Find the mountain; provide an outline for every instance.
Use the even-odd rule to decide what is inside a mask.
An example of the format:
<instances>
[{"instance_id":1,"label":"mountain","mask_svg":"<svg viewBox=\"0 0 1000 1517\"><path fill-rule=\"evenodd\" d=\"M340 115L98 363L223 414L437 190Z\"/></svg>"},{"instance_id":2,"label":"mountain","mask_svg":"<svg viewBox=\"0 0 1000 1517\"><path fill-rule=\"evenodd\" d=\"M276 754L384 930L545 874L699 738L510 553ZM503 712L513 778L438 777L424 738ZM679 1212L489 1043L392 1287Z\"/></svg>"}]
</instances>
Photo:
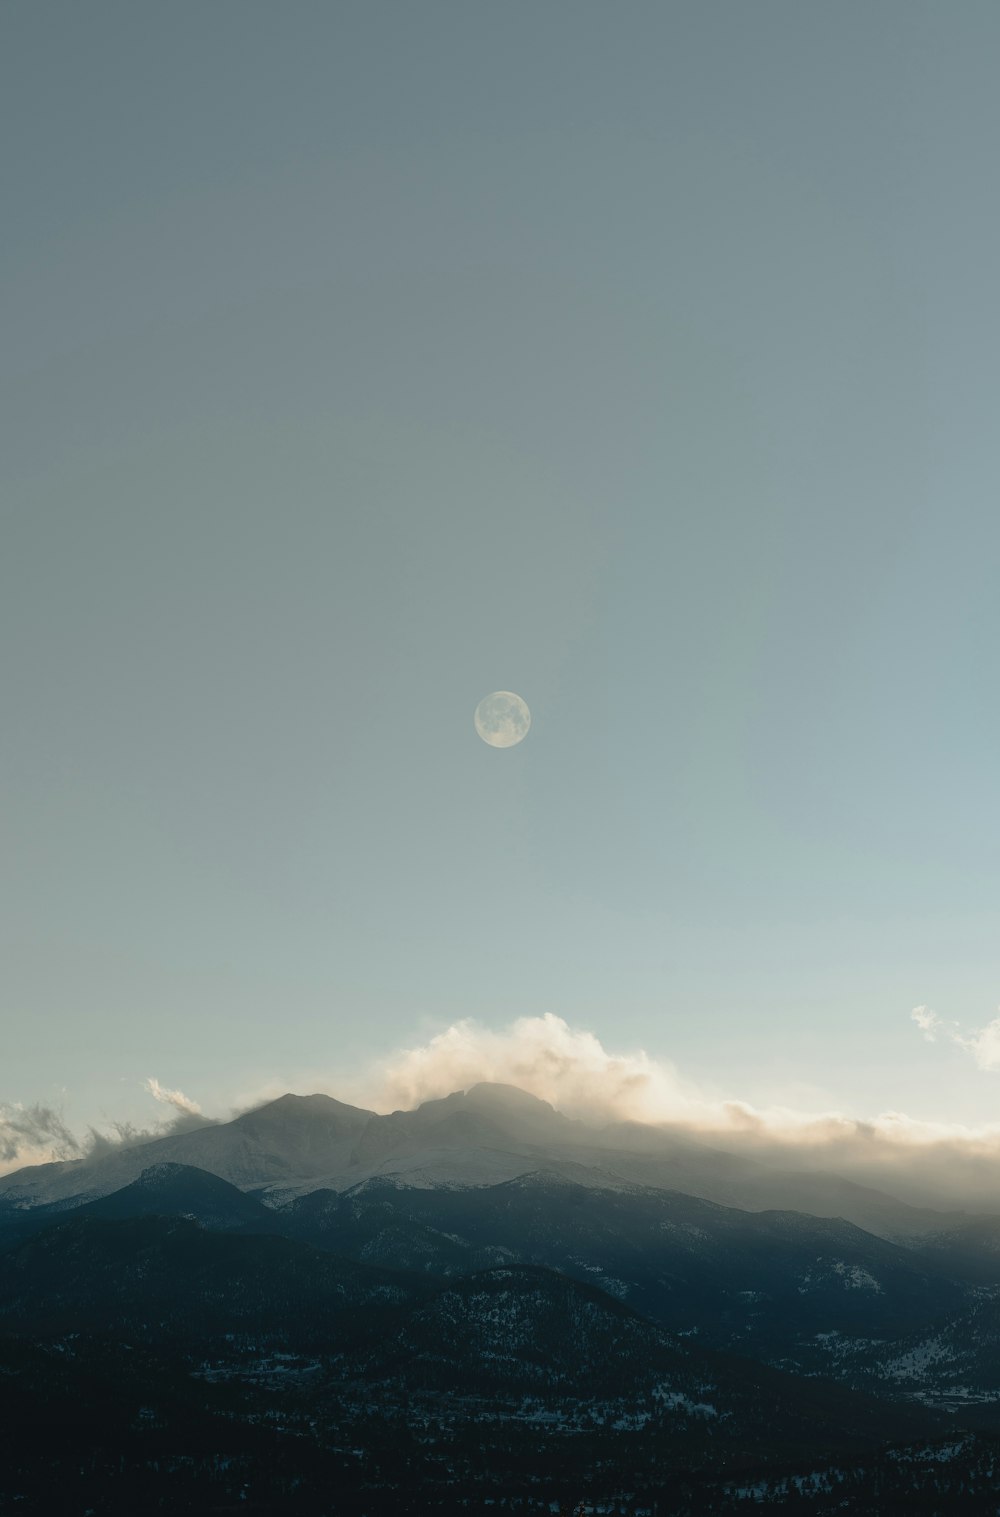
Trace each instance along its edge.
<instances>
[{"instance_id":1,"label":"mountain","mask_svg":"<svg viewBox=\"0 0 1000 1517\"><path fill-rule=\"evenodd\" d=\"M530 1094L507 1085L481 1084L410 1110L380 1115L319 1095L287 1095L232 1120L118 1149L86 1159L25 1168L0 1179L0 1218L42 1206L71 1208L121 1189L158 1164L175 1163L202 1169L246 1191L260 1192L275 1207L321 1188L342 1192L372 1178L395 1178L410 1188L436 1189L492 1185L538 1172L601 1190L639 1186L678 1192L744 1210L791 1210L844 1219L888 1239L911 1239L948 1230L962 1220L960 1215L916 1209L887 1194L823 1173L793 1172L698 1142L689 1135L637 1123L599 1126L570 1120Z\"/></svg>"},{"instance_id":2,"label":"mountain","mask_svg":"<svg viewBox=\"0 0 1000 1517\"><path fill-rule=\"evenodd\" d=\"M357 1259L445 1276L506 1263L542 1265L598 1287L674 1331L699 1337L697 1341L805 1369L828 1368L830 1361L822 1345L832 1336L889 1339L965 1309L973 1297L967 1283L952 1277L936 1256L885 1241L847 1222L788 1212L747 1212L676 1193L638 1187L603 1190L569 1184L560 1177L538 1173L496 1185L460 1191L412 1189L390 1181L369 1181L347 1193L316 1191L280 1214L283 1232Z\"/></svg>"},{"instance_id":3,"label":"mountain","mask_svg":"<svg viewBox=\"0 0 1000 1517\"><path fill-rule=\"evenodd\" d=\"M675 1193L637 1187L600 1190L540 1173L492 1186L435 1190L406 1187L396 1180L365 1181L347 1193L319 1189L277 1210L215 1176L184 1165L154 1165L129 1186L72 1211L44 1206L18 1215L12 1236L31 1236L59 1219L187 1218L216 1231L281 1236L359 1263L449 1280L494 1267L545 1267L620 1300L661 1326L712 1349L734 1351L799 1373L821 1373L856 1385L872 1374L891 1388L893 1377L879 1368L895 1344L937 1331L941 1321L961 1322L981 1300L981 1287L949 1271L939 1249L895 1245L842 1221L786 1212L746 1212Z\"/></svg>"},{"instance_id":4,"label":"mountain","mask_svg":"<svg viewBox=\"0 0 1000 1517\"><path fill-rule=\"evenodd\" d=\"M349 1165L353 1145L374 1114L318 1094L304 1097L287 1095L225 1123L211 1123L200 1128L98 1153L94 1158L28 1167L0 1179L0 1204L12 1210L47 1204L78 1204L123 1188L152 1166L165 1163L186 1164L217 1175L244 1190L277 1186L296 1186L337 1174Z\"/></svg>"},{"instance_id":5,"label":"mountain","mask_svg":"<svg viewBox=\"0 0 1000 1517\"><path fill-rule=\"evenodd\" d=\"M74 1218L87 1216L110 1220L152 1215L183 1218L195 1221L209 1230L275 1233L275 1213L263 1205L258 1198L215 1176L192 1166L162 1162L143 1171L137 1180L119 1190L73 1209ZM33 1223L66 1217L65 1208L35 1208L29 1215Z\"/></svg>"},{"instance_id":6,"label":"mountain","mask_svg":"<svg viewBox=\"0 0 1000 1517\"><path fill-rule=\"evenodd\" d=\"M428 1189L387 1177L289 1197L279 1209L206 1170L164 1161L117 1191L77 1206L20 1210L0 1256L0 1511L243 1510L323 1517L333 1488L343 1514L399 1509L451 1517L504 1502L530 1510L588 1501L605 1509L699 1517L756 1509L896 1514L991 1511L968 1503L1000 1464L996 1413L1000 1288L951 1275L940 1238L903 1248L840 1220L786 1212L748 1212L653 1187L580 1185L541 1171L489 1186ZM431 1131L496 1119L453 1103L423 1116ZM301 1137L295 1105L277 1113ZM963 1259L974 1246L961 1223Z\"/></svg>"},{"instance_id":7,"label":"mountain","mask_svg":"<svg viewBox=\"0 0 1000 1517\"><path fill-rule=\"evenodd\" d=\"M279 1238L209 1232L186 1220L152 1217L110 1220L75 1215L0 1254L0 1509L45 1512L169 1510L327 1513L332 1489L340 1512L389 1510L458 1512L509 1499L521 1505L623 1496L634 1511L637 1492L671 1485L673 1512L681 1480L715 1484L739 1471L771 1471L864 1458L886 1445L940 1437L942 1421L922 1410L890 1406L816 1379L806 1381L733 1357L706 1351L669 1333L600 1289L540 1267L504 1266L441 1282L385 1271Z\"/></svg>"},{"instance_id":8,"label":"mountain","mask_svg":"<svg viewBox=\"0 0 1000 1517\"><path fill-rule=\"evenodd\" d=\"M346 1260L282 1237L209 1232L188 1219L148 1216L112 1220L75 1214L0 1253L0 1319L6 1332L133 1334L147 1343L201 1337L207 1342L234 1333L272 1335L284 1342L342 1348L363 1338L368 1326L367 1309L381 1325L401 1303L424 1298L430 1288L421 1281Z\"/></svg>"}]
</instances>

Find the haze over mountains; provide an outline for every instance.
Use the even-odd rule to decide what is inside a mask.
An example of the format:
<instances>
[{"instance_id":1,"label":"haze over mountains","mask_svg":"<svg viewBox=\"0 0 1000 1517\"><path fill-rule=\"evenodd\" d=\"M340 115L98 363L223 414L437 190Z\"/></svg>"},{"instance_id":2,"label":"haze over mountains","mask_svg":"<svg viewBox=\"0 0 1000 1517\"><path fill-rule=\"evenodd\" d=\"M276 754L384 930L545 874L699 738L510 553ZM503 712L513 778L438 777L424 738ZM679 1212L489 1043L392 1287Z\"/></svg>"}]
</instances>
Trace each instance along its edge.
<instances>
[{"instance_id":1,"label":"haze over mountains","mask_svg":"<svg viewBox=\"0 0 1000 1517\"><path fill-rule=\"evenodd\" d=\"M153 1165L184 1163L245 1189L262 1192L273 1207L320 1187L340 1191L378 1177L397 1180L410 1188L489 1185L542 1171L557 1179L604 1189L633 1184L677 1191L753 1211L776 1207L847 1220L887 1237L927 1231L934 1220L888 1194L816 1171L790 1170L703 1143L685 1133L640 1123L589 1124L567 1118L544 1101L511 1086L482 1084L406 1111L381 1115L320 1095L287 1095L229 1121L113 1149L89 1158L27 1167L0 1178L0 1206L19 1209L79 1203L121 1188Z\"/></svg>"},{"instance_id":2,"label":"haze over mountains","mask_svg":"<svg viewBox=\"0 0 1000 1517\"><path fill-rule=\"evenodd\" d=\"M548 1103L512 1086L482 1083L410 1110L381 1115L320 1095L286 1095L234 1119L98 1152L89 1158L29 1166L0 1178L0 1209L75 1206L123 1188L155 1164L183 1164L208 1172L277 1206L320 1188L341 1192L377 1178L392 1179L410 1188L489 1185L540 1172L577 1185L608 1189L635 1186L681 1192L720 1204L750 1210L787 1209L822 1217L840 1217L887 1239L938 1231L955 1218L908 1205L895 1196L822 1171L797 1169L715 1146L680 1130L633 1122L591 1124L562 1115Z\"/></svg>"}]
</instances>

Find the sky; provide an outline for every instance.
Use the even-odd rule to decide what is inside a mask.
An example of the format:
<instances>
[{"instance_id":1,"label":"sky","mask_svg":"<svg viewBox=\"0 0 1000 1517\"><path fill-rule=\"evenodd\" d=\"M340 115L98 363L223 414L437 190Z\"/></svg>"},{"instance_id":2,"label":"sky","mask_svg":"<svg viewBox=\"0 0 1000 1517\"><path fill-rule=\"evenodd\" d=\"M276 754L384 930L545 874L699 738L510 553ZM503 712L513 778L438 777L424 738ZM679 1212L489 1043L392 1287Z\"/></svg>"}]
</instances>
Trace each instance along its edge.
<instances>
[{"instance_id":1,"label":"sky","mask_svg":"<svg viewBox=\"0 0 1000 1517\"><path fill-rule=\"evenodd\" d=\"M471 1025L483 1049L521 1019L553 1018L607 1050L673 1068L713 1099L949 1123L991 1122L1000 1092L1000 825L997 806L1000 478L995 439L1000 203L992 193L1000 112L995 83L1000 13L992 3L595 3L585 0L312 3L5 0L0 17L3 338L0 356L0 1107L56 1107L71 1128L155 1115L154 1083L216 1113L266 1091L350 1088L359 1071ZM519 692L533 715L528 738L503 751L478 740L472 712L493 689Z\"/></svg>"}]
</instances>

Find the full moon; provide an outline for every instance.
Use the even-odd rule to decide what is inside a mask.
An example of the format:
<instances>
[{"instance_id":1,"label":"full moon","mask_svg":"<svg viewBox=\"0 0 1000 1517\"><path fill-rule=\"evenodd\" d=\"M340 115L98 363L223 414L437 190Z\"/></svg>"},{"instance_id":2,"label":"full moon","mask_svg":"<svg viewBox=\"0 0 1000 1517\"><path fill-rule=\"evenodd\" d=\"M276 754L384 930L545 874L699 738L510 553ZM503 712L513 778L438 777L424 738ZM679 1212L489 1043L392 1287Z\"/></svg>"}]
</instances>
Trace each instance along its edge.
<instances>
[{"instance_id":1,"label":"full moon","mask_svg":"<svg viewBox=\"0 0 1000 1517\"><path fill-rule=\"evenodd\" d=\"M482 740L491 746L499 748L507 748L521 742L527 734L531 723L530 711L525 701L515 693L507 691L496 691L485 697L477 706L474 718L476 731Z\"/></svg>"}]
</instances>

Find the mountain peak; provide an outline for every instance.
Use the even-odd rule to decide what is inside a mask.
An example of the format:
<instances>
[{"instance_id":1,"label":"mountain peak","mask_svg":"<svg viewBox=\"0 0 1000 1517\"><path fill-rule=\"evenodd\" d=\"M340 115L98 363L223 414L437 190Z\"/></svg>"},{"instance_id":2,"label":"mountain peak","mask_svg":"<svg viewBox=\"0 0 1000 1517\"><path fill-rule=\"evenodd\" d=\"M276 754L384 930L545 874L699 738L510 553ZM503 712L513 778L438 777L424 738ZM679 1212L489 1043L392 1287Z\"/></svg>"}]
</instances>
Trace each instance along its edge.
<instances>
[{"instance_id":1,"label":"mountain peak","mask_svg":"<svg viewBox=\"0 0 1000 1517\"><path fill-rule=\"evenodd\" d=\"M274 1116L303 1115L325 1117L341 1117L345 1115L367 1119L375 1114L369 1110L355 1107L322 1093L302 1095L289 1092L253 1108L236 1119L238 1121L248 1117L258 1117L268 1114Z\"/></svg>"},{"instance_id":2,"label":"mountain peak","mask_svg":"<svg viewBox=\"0 0 1000 1517\"><path fill-rule=\"evenodd\" d=\"M310 1149L328 1144L332 1140L356 1136L362 1132L374 1115L371 1111L352 1106L320 1093L303 1096L287 1094L238 1116L231 1125L239 1132L246 1132L270 1143L298 1146L305 1143Z\"/></svg>"},{"instance_id":3,"label":"mountain peak","mask_svg":"<svg viewBox=\"0 0 1000 1517\"><path fill-rule=\"evenodd\" d=\"M535 1115L555 1115L555 1109L550 1103L539 1098L519 1087L500 1082L478 1082L465 1091L465 1103L477 1107L512 1112L529 1112Z\"/></svg>"}]
</instances>

